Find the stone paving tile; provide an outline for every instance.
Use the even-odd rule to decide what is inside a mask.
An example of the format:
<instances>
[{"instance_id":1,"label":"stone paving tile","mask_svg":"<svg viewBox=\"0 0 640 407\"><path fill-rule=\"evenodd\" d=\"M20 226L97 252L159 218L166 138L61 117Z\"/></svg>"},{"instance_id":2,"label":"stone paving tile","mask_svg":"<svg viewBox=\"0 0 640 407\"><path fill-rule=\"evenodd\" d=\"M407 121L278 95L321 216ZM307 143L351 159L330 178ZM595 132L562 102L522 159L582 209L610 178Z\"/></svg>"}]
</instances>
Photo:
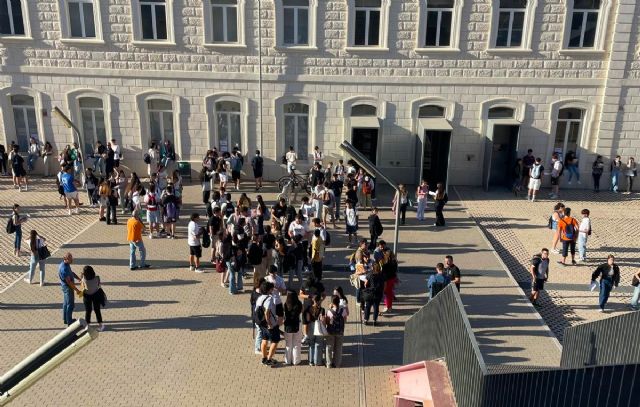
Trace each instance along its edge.
<instances>
[{"instance_id":1,"label":"stone paving tile","mask_svg":"<svg viewBox=\"0 0 640 407\"><path fill-rule=\"evenodd\" d=\"M640 234L637 225L640 220L640 198L638 194L624 195L607 192L594 193L586 190L575 190L561 191L561 200L551 200L545 199L532 203L502 191L485 192L479 188L456 187L469 212L474 218L507 266L514 277L527 291L531 287L527 271L530 258L543 247L551 248L552 231L547 228L547 221L555 202L564 202L579 220L582 208L590 209L593 232L587 244L587 262L577 266L563 267L555 263L561 256L552 253L550 278L545 295L541 296L539 311L557 338L562 341L565 328L577 324L609 317L629 311L630 285L632 274L636 271L639 260ZM608 307L610 311L604 315L598 312L598 292L588 292L589 277L597 265L605 261L609 253L615 254L621 269L621 288L612 292ZM544 198L547 191L541 191Z\"/></svg>"},{"instance_id":2,"label":"stone paving tile","mask_svg":"<svg viewBox=\"0 0 640 407\"><path fill-rule=\"evenodd\" d=\"M0 247L5 248L0 253L0 292L28 271L30 258L27 254L16 258L13 253L14 235L7 234L4 229L14 203L19 203L22 213L30 215L30 220L23 225L23 234L22 251L28 251L29 230L34 229L47 239L47 245L52 253L62 245L92 223L97 220L96 210L85 207L80 210L80 214L68 215L57 192L57 188L53 179L37 179L30 181L29 190L21 192L14 188L10 177L0 177L0 217L2 221L2 230L0 234ZM86 193L81 196L81 202L87 202Z\"/></svg>"}]
</instances>

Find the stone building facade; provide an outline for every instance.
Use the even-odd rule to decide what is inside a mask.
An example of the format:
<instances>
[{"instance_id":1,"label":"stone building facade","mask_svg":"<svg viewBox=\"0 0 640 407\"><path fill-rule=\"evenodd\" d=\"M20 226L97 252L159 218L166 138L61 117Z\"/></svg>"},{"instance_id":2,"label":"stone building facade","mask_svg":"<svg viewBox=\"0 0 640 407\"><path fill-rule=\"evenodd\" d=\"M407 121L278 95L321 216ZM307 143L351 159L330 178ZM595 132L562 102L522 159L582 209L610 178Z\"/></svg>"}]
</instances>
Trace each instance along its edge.
<instances>
[{"instance_id":1,"label":"stone building facade","mask_svg":"<svg viewBox=\"0 0 640 407\"><path fill-rule=\"evenodd\" d=\"M398 182L415 183L421 176L458 185L503 184L516 155L521 156L530 148L547 163L553 151L578 153L580 173L588 178L595 155L628 157L640 154L640 4L632 0L93 0L0 0L0 142L25 144L31 135L60 149L74 140L74 133L50 113L56 105L80 127L84 145L114 138L124 147L126 164L142 170L141 159L151 140L173 138L179 159L197 164L209 147L238 145L247 155L260 148L266 160L268 178L281 174L280 158L291 143L301 155L310 154L317 145L330 162L344 155L338 147L344 139L351 142Z\"/></svg>"}]
</instances>

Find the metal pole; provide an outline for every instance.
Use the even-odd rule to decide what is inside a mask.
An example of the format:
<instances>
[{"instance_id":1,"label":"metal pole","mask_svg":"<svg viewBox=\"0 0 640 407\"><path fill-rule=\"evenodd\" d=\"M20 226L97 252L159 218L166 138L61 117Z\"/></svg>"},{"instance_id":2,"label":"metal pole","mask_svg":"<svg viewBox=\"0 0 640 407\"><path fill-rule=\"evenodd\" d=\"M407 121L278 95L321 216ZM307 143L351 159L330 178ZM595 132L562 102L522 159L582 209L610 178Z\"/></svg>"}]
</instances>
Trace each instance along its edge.
<instances>
[{"instance_id":1,"label":"metal pole","mask_svg":"<svg viewBox=\"0 0 640 407\"><path fill-rule=\"evenodd\" d=\"M259 68L259 129L260 137L259 148L261 152L261 155L264 155L263 148L263 97L262 74L263 69L262 66L262 27L261 4L261 0L258 0L258 34Z\"/></svg>"},{"instance_id":2,"label":"metal pole","mask_svg":"<svg viewBox=\"0 0 640 407\"><path fill-rule=\"evenodd\" d=\"M399 226L400 216L401 216L400 211L400 193L399 189L394 188L396 192L397 196L396 206L395 223L394 237L393 250L396 256L396 260L398 258L398 254L399 234L400 230Z\"/></svg>"}]
</instances>

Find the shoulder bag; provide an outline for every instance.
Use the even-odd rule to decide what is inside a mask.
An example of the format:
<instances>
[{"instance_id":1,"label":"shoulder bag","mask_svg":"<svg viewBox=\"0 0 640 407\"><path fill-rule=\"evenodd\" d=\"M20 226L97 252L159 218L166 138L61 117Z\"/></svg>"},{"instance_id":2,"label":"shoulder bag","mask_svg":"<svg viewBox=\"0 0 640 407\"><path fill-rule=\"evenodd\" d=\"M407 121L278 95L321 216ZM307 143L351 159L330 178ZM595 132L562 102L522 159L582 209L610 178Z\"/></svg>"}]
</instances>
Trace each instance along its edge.
<instances>
[{"instance_id":1,"label":"shoulder bag","mask_svg":"<svg viewBox=\"0 0 640 407\"><path fill-rule=\"evenodd\" d=\"M43 245L37 249L38 256L38 260L41 261L46 259L50 257L52 255L47 247L48 246Z\"/></svg>"},{"instance_id":2,"label":"shoulder bag","mask_svg":"<svg viewBox=\"0 0 640 407\"><path fill-rule=\"evenodd\" d=\"M316 336L328 336L328 332L324 323L322 320L322 315L319 315L317 320L314 323L313 335Z\"/></svg>"}]
</instances>

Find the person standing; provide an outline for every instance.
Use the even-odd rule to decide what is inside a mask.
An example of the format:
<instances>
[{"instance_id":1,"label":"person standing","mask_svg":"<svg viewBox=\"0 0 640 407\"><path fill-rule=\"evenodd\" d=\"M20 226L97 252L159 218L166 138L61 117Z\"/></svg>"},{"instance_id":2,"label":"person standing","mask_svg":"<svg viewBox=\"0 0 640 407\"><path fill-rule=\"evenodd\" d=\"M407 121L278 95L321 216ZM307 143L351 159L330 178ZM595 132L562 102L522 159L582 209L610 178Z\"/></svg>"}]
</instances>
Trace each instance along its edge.
<instances>
[{"instance_id":1,"label":"person standing","mask_svg":"<svg viewBox=\"0 0 640 407\"><path fill-rule=\"evenodd\" d=\"M548 195L552 199L556 199L559 194L559 188L560 178L563 172L563 165L559 158L559 156L557 153L553 153L552 158L551 184L552 192Z\"/></svg>"},{"instance_id":2,"label":"person standing","mask_svg":"<svg viewBox=\"0 0 640 407\"><path fill-rule=\"evenodd\" d=\"M596 159L592 165L592 173L594 188L594 192L599 192L600 188L600 180L603 173L604 169L603 157L599 154Z\"/></svg>"},{"instance_id":3,"label":"person standing","mask_svg":"<svg viewBox=\"0 0 640 407\"><path fill-rule=\"evenodd\" d=\"M302 333L300 329L300 318L302 311L302 304L298 297L297 292L289 290L287 294L286 300L284 304L284 320L285 352L284 363L288 365L299 365L301 361L302 341Z\"/></svg>"},{"instance_id":4,"label":"person standing","mask_svg":"<svg viewBox=\"0 0 640 407\"><path fill-rule=\"evenodd\" d=\"M314 294L311 298L311 304L306 307L303 314L303 319L308 330L306 338L309 347L308 352L308 360L310 366L320 366L322 362L324 346L324 337L317 335L314 329L315 322L319 320L323 323L326 314L325 310L322 306L323 297L319 294ZM303 343L305 343L304 338L303 339Z\"/></svg>"},{"instance_id":5,"label":"person standing","mask_svg":"<svg viewBox=\"0 0 640 407\"><path fill-rule=\"evenodd\" d=\"M529 299L535 305L540 293L544 288L544 283L547 281L549 272L549 249L543 248L539 254L534 255L531 261L530 272L532 279L532 290Z\"/></svg>"},{"instance_id":6,"label":"person standing","mask_svg":"<svg viewBox=\"0 0 640 407\"><path fill-rule=\"evenodd\" d=\"M427 285L430 295L430 301L434 299L434 297L448 285L450 281L449 282L448 276L444 274L444 264L439 262L436 266L436 273L431 275L428 280Z\"/></svg>"},{"instance_id":7,"label":"person standing","mask_svg":"<svg viewBox=\"0 0 640 407\"><path fill-rule=\"evenodd\" d=\"M3 176L7 176L7 158L6 149L4 145L0 143L0 172Z\"/></svg>"},{"instance_id":8,"label":"person standing","mask_svg":"<svg viewBox=\"0 0 640 407\"><path fill-rule=\"evenodd\" d=\"M171 164L171 163L175 161L175 151L173 145L167 138L163 144L160 150L161 163L165 168L169 169Z\"/></svg>"},{"instance_id":9,"label":"person standing","mask_svg":"<svg viewBox=\"0 0 640 407\"><path fill-rule=\"evenodd\" d=\"M103 322L101 311L101 306L105 303L104 293L102 290L100 277L96 275L92 266L86 265L83 269L81 276L81 286L83 294L82 296L85 309L85 319L88 325L91 323L91 313L94 312L99 326L98 330L101 332L105 329Z\"/></svg>"},{"instance_id":10,"label":"person standing","mask_svg":"<svg viewBox=\"0 0 640 407\"><path fill-rule=\"evenodd\" d=\"M232 174L232 178L236 191L240 190L241 172L243 167L244 159L241 152L235 148L231 156L230 161Z\"/></svg>"},{"instance_id":11,"label":"person standing","mask_svg":"<svg viewBox=\"0 0 640 407\"><path fill-rule=\"evenodd\" d=\"M314 277L318 281L322 281L323 267L323 262L325 246L324 242L321 236L321 229L316 229L313 234L311 245L312 254L311 257L311 264Z\"/></svg>"},{"instance_id":12,"label":"person standing","mask_svg":"<svg viewBox=\"0 0 640 407\"><path fill-rule=\"evenodd\" d=\"M58 274L63 295L63 304L62 308L63 314L63 323L68 326L75 322L72 316L75 304L74 301L74 293L81 297L81 291L75 286L75 280L81 280L72 270L71 265L73 262L73 257L71 253L66 253L63 257L63 261L59 267Z\"/></svg>"},{"instance_id":13,"label":"person standing","mask_svg":"<svg viewBox=\"0 0 640 407\"><path fill-rule=\"evenodd\" d=\"M437 188L435 192L431 192L429 194L434 196L435 205L436 221L434 226L445 226L445 219L443 213L444 206L448 203L448 196L444 188L444 183L438 183Z\"/></svg>"},{"instance_id":14,"label":"person standing","mask_svg":"<svg viewBox=\"0 0 640 407\"><path fill-rule=\"evenodd\" d=\"M579 261L583 262L586 261L586 247L588 238L591 234L591 227L590 212L588 209L584 209L581 211L582 219L579 226L578 245Z\"/></svg>"},{"instance_id":15,"label":"person standing","mask_svg":"<svg viewBox=\"0 0 640 407\"><path fill-rule=\"evenodd\" d=\"M369 215L368 220L370 237L369 246L369 250L371 251L375 250L377 243L378 237L382 235L383 231L383 227L380 220L378 213L378 208L374 207L371 214Z\"/></svg>"},{"instance_id":16,"label":"person standing","mask_svg":"<svg viewBox=\"0 0 640 407\"><path fill-rule=\"evenodd\" d=\"M397 213L398 209L400 212L400 217L401 225L405 225L406 219L406 212L408 204L408 193L404 185L405 184L399 184L398 189L395 194L392 203L392 211L394 216L398 216Z\"/></svg>"},{"instance_id":17,"label":"person standing","mask_svg":"<svg viewBox=\"0 0 640 407\"><path fill-rule=\"evenodd\" d=\"M36 265L40 266L39 267L40 273L40 287L44 286L45 272L45 259L41 258L40 257L39 249L44 246L46 239L40 236L35 230L31 230L30 235L30 249L31 255L29 271L27 278L23 279L26 283L33 284L34 276Z\"/></svg>"},{"instance_id":18,"label":"person standing","mask_svg":"<svg viewBox=\"0 0 640 407\"><path fill-rule=\"evenodd\" d=\"M600 312L605 312L605 307L609 297L610 293L614 286L618 287L620 279L620 273L619 266L615 262L615 258L613 254L609 254L607 258L607 263L601 264L593 273L591 277L591 287L592 291L596 285L596 279L600 277L600 283L599 304Z\"/></svg>"},{"instance_id":19,"label":"person standing","mask_svg":"<svg viewBox=\"0 0 640 407\"><path fill-rule=\"evenodd\" d=\"M21 186L21 182L24 182L25 188L24 190L27 191L28 187L27 174L24 168L24 158L20 154L18 145L13 145L12 151L9 155L9 161L11 162L13 178L14 186L20 191L22 191Z\"/></svg>"},{"instance_id":20,"label":"person standing","mask_svg":"<svg viewBox=\"0 0 640 407\"><path fill-rule=\"evenodd\" d=\"M368 208L372 208L372 196L374 189L374 184L372 179L367 175L365 175L362 180L361 191L362 189L362 205L364 210L367 210Z\"/></svg>"},{"instance_id":21,"label":"person standing","mask_svg":"<svg viewBox=\"0 0 640 407\"><path fill-rule=\"evenodd\" d=\"M529 180L528 185L528 194L527 199L534 203L536 195L540 189L542 182L542 176L544 172L544 168L542 165L542 161L540 157L535 159L533 166L527 171L529 172L528 177Z\"/></svg>"},{"instance_id":22,"label":"person standing","mask_svg":"<svg viewBox=\"0 0 640 407\"><path fill-rule=\"evenodd\" d=\"M78 192L76 187L80 185L78 181L74 179L74 171L72 167L66 167L63 173L60 178L60 182L62 186L68 206L68 214L71 215L72 213L72 201L75 205L75 208L73 209L73 213L78 214L79 212L79 197Z\"/></svg>"},{"instance_id":23,"label":"person standing","mask_svg":"<svg viewBox=\"0 0 640 407\"><path fill-rule=\"evenodd\" d=\"M43 176L46 178L50 176L50 165L49 161L51 160L51 156L53 155L53 148L50 142L46 141L45 144L43 151Z\"/></svg>"},{"instance_id":24,"label":"person standing","mask_svg":"<svg viewBox=\"0 0 640 407\"><path fill-rule=\"evenodd\" d=\"M445 265L444 273L448 278L451 283L455 284L456 287L459 293L460 292L461 276L460 270L453 262L453 258L450 254L445 257L444 267Z\"/></svg>"},{"instance_id":25,"label":"person standing","mask_svg":"<svg viewBox=\"0 0 640 407\"><path fill-rule=\"evenodd\" d=\"M619 179L622 168L622 163L621 158L618 154L610 165L611 177L611 190L616 193L618 192L619 185Z\"/></svg>"},{"instance_id":26,"label":"person standing","mask_svg":"<svg viewBox=\"0 0 640 407\"><path fill-rule=\"evenodd\" d=\"M40 148L38 140L34 137L31 137L30 140L28 150L28 158L27 162L28 172L30 175L33 170L38 157L40 157Z\"/></svg>"},{"instance_id":27,"label":"person standing","mask_svg":"<svg viewBox=\"0 0 640 407\"><path fill-rule=\"evenodd\" d=\"M320 164L322 167L322 162L324 157L323 153L320 151L318 146L316 146L314 147L313 156L314 164Z\"/></svg>"},{"instance_id":28,"label":"person standing","mask_svg":"<svg viewBox=\"0 0 640 407\"><path fill-rule=\"evenodd\" d=\"M151 178L152 175L157 169L158 164L160 155L158 146L155 141L151 141L149 148L147 152L148 158L147 168L148 176Z\"/></svg>"},{"instance_id":29,"label":"person standing","mask_svg":"<svg viewBox=\"0 0 640 407\"><path fill-rule=\"evenodd\" d=\"M639 311L640 293L640 270L638 270L633 276L631 285L635 288L634 289L630 304L631 308L635 311Z\"/></svg>"},{"instance_id":30,"label":"person standing","mask_svg":"<svg viewBox=\"0 0 640 407\"><path fill-rule=\"evenodd\" d=\"M110 142L108 142L106 147L106 151L104 155L103 155L105 166L105 177L110 177L113 172L114 168L114 151Z\"/></svg>"},{"instance_id":31,"label":"person standing","mask_svg":"<svg viewBox=\"0 0 640 407\"><path fill-rule=\"evenodd\" d=\"M190 218L190 221L188 225L188 243L190 251L189 260L189 267L190 271L194 271L197 273L201 273L205 272L200 268L200 259L202 256L202 247L200 239L203 233L202 228L198 225L199 215L198 213L193 213Z\"/></svg>"},{"instance_id":32,"label":"person standing","mask_svg":"<svg viewBox=\"0 0 640 407\"><path fill-rule=\"evenodd\" d=\"M566 153L564 165L569 173L569 176L567 182L571 186L572 177L575 176L577 183L581 185L579 172L578 167L578 159L574 151L570 151Z\"/></svg>"},{"instance_id":33,"label":"person standing","mask_svg":"<svg viewBox=\"0 0 640 407\"><path fill-rule=\"evenodd\" d=\"M262 364L268 366L277 366L277 361L273 359L280 339L279 319L277 315L273 284L265 281L260 288L261 296L257 299L255 309L256 319L262 323L259 324L262 338L261 346L262 358Z\"/></svg>"},{"instance_id":34,"label":"person standing","mask_svg":"<svg viewBox=\"0 0 640 407\"><path fill-rule=\"evenodd\" d=\"M344 337L344 330L348 312L341 305L341 297L338 295L333 295L331 299L331 304L326 313L326 325L328 334L325 338L326 344L326 355L325 359L327 368L338 368L341 366Z\"/></svg>"},{"instance_id":35,"label":"person standing","mask_svg":"<svg viewBox=\"0 0 640 407\"><path fill-rule=\"evenodd\" d=\"M334 173L332 177L332 182L331 180L330 188L333 192L335 209L333 219L334 223L340 219L341 200L342 196L342 191L344 186L344 182L340 179L340 175L338 173Z\"/></svg>"},{"instance_id":36,"label":"person standing","mask_svg":"<svg viewBox=\"0 0 640 407\"><path fill-rule=\"evenodd\" d=\"M18 204L14 204L12 210L11 221L13 225L15 237L14 238L14 252L15 256L19 257L21 253L22 231L22 224L28 221L28 216L20 216L20 207Z\"/></svg>"},{"instance_id":37,"label":"person standing","mask_svg":"<svg viewBox=\"0 0 640 407\"><path fill-rule=\"evenodd\" d=\"M637 174L637 169L635 161L633 157L629 157L625 170L625 174L627 179L627 189L626 194L630 194L633 190L633 183L634 179Z\"/></svg>"},{"instance_id":38,"label":"person standing","mask_svg":"<svg viewBox=\"0 0 640 407\"><path fill-rule=\"evenodd\" d=\"M261 154L260 150L256 150L255 156L252 159L251 164L253 171L255 182L255 191L258 192L262 187L263 178L264 160Z\"/></svg>"},{"instance_id":39,"label":"person standing","mask_svg":"<svg viewBox=\"0 0 640 407\"><path fill-rule=\"evenodd\" d=\"M119 168L121 159L122 159L122 153L120 145L118 145L116 140L112 138L111 143L111 147L113 151L114 155L113 160L114 158L114 168Z\"/></svg>"},{"instance_id":40,"label":"person standing","mask_svg":"<svg viewBox=\"0 0 640 407\"><path fill-rule=\"evenodd\" d=\"M527 153L522 159L523 168L522 175L521 185L524 187L528 185L530 176L530 171L536 161L535 157L534 157L532 149L528 149Z\"/></svg>"},{"instance_id":41,"label":"person standing","mask_svg":"<svg viewBox=\"0 0 640 407\"><path fill-rule=\"evenodd\" d=\"M567 258L570 249L571 255L571 261L572 265L576 265L575 256L576 243L579 227L577 220L571 216L571 208L566 207L564 211L564 217L558 220L558 225L557 223L558 230L562 244L562 253L563 259L557 262L565 267Z\"/></svg>"},{"instance_id":42,"label":"person standing","mask_svg":"<svg viewBox=\"0 0 640 407\"><path fill-rule=\"evenodd\" d=\"M289 146L289 150L285 155L285 159L287 166L287 173L291 173L294 168L295 170L295 167L297 159L297 155L295 151L293 146Z\"/></svg>"},{"instance_id":43,"label":"person standing","mask_svg":"<svg viewBox=\"0 0 640 407\"><path fill-rule=\"evenodd\" d=\"M135 270L139 268L148 268L151 266L146 263L146 251L142 237L144 225L140 218L139 210L136 209L132 212L131 216L127 222L127 237L130 247L130 270ZM140 254L140 261L139 266L136 265L136 248Z\"/></svg>"},{"instance_id":44,"label":"person standing","mask_svg":"<svg viewBox=\"0 0 640 407\"><path fill-rule=\"evenodd\" d=\"M424 214L426 209L428 196L429 188L427 181L423 179L420 184L416 189L417 207L417 221L424 221ZM403 220L402 224L404 224L404 216Z\"/></svg>"},{"instance_id":45,"label":"person standing","mask_svg":"<svg viewBox=\"0 0 640 407\"><path fill-rule=\"evenodd\" d=\"M356 208L351 200L346 201L345 217L346 229L346 233L348 237L348 243L347 248L352 248L354 243L357 242L358 216Z\"/></svg>"},{"instance_id":46,"label":"person standing","mask_svg":"<svg viewBox=\"0 0 640 407\"><path fill-rule=\"evenodd\" d=\"M373 307L373 326L378 326L379 306L382 300L384 288L384 280L379 263L373 263L371 269L364 278L364 287L361 294L364 301L364 324L368 325L372 309Z\"/></svg>"}]
</instances>

